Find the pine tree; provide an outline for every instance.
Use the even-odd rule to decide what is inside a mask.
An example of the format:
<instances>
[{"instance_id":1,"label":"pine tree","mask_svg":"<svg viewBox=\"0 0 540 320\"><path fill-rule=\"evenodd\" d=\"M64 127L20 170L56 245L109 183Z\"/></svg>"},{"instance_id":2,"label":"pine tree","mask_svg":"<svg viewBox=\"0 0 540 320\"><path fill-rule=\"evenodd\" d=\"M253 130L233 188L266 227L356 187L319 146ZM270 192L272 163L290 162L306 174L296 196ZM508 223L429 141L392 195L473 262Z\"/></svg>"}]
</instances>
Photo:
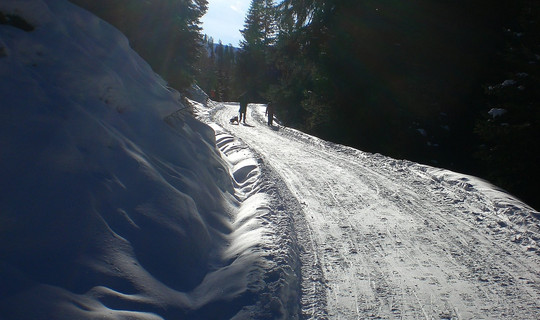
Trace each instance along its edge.
<instances>
[{"instance_id":1,"label":"pine tree","mask_svg":"<svg viewBox=\"0 0 540 320\"><path fill-rule=\"evenodd\" d=\"M275 11L275 6L273 0L252 0L251 4L246 17L244 28L241 32L244 38L241 42L241 47L242 51L239 58L238 67L239 76L244 80L244 90L250 91L252 97L259 95L266 90L269 65L268 60L269 49L275 42L277 30Z\"/></svg>"},{"instance_id":2,"label":"pine tree","mask_svg":"<svg viewBox=\"0 0 540 320\"><path fill-rule=\"evenodd\" d=\"M251 4L246 17L244 28L241 32L244 38L241 42L241 48L245 50L254 48L259 49L272 45L275 39L277 30L275 4L273 0L252 0Z\"/></svg>"},{"instance_id":3,"label":"pine tree","mask_svg":"<svg viewBox=\"0 0 540 320\"><path fill-rule=\"evenodd\" d=\"M130 41L130 45L150 64L155 71L168 81L170 85L180 90L190 87L196 72L195 64L201 53L201 46L202 40L200 19L207 11L207 0L181 0L177 1L165 0L146 1L140 0L127 1L120 0L97 1L93 0L69 0L72 2L85 8L116 27L125 34Z\"/></svg>"},{"instance_id":4,"label":"pine tree","mask_svg":"<svg viewBox=\"0 0 540 320\"><path fill-rule=\"evenodd\" d=\"M278 116L285 122L312 133L319 134L332 122L332 116L329 112L330 108L329 96L327 93L332 87L321 67L321 56L327 52L325 41L328 29L325 25L324 15L329 12L327 7L331 7L331 1L313 0L285 0L277 7L278 34L272 61L279 78L272 87L271 99L277 103L281 108L277 110Z\"/></svg>"},{"instance_id":5,"label":"pine tree","mask_svg":"<svg viewBox=\"0 0 540 320\"><path fill-rule=\"evenodd\" d=\"M236 50L232 46L224 45L220 39L216 45L212 38L205 36L204 46L206 49L204 53L199 59L197 63L197 67L199 71L196 77L196 81L203 90L208 93L212 100L221 101L233 101L239 94L239 90L237 90L235 71L237 62L236 55Z\"/></svg>"},{"instance_id":6,"label":"pine tree","mask_svg":"<svg viewBox=\"0 0 540 320\"><path fill-rule=\"evenodd\" d=\"M197 72L195 76L196 83L206 92L208 93L211 99L216 100L216 93L215 89L217 81L216 82L215 68L216 70L215 64L214 45L213 38L206 35L203 38L203 49L201 54L196 64Z\"/></svg>"}]
</instances>

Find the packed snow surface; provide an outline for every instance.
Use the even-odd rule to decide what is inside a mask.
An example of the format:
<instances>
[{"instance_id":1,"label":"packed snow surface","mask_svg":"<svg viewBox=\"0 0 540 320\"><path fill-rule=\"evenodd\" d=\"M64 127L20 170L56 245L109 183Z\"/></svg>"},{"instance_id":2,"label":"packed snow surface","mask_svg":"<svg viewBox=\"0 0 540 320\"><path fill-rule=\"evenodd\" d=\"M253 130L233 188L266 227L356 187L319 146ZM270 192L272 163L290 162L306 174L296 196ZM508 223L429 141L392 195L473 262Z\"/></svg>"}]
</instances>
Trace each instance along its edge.
<instances>
[{"instance_id":1,"label":"packed snow surface","mask_svg":"<svg viewBox=\"0 0 540 320\"><path fill-rule=\"evenodd\" d=\"M238 104L219 104L204 117L209 121L217 123L260 155L264 164L279 175L301 206L296 218L296 233L302 247L302 310L304 318L357 319L538 319L540 314L539 214L513 197L480 179L436 168L368 153L324 141L283 126L268 127L264 118L264 105L249 105L247 125L231 124L229 120L238 112Z\"/></svg>"}]
</instances>

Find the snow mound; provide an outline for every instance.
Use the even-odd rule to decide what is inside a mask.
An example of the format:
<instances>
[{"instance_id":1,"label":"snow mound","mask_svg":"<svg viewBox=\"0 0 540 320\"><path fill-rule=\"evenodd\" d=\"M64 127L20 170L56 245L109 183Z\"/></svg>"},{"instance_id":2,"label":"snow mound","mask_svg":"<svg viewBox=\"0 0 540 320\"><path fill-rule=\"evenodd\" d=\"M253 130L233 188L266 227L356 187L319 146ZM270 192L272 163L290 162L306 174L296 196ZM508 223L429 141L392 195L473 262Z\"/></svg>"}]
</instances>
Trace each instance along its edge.
<instances>
[{"instance_id":1,"label":"snow mound","mask_svg":"<svg viewBox=\"0 0 540 320\"><path fill-rule=\"evenodd\" d=\"M213 130L182 111L178 92L171 90L129 46L127 39L110 25L64 0L3 0L0 4L0 13L33 26L33 30L22 30L16 23L0 24L0 92L2 107L0 128L0 319L122 319L245 318L264 314L267 318L294 317L294 288L295 274L284 279L288 264L276 263L279 257L289 255L287 247L268 244L276 236L268 222L286 219L272 211L273 198L260 192L263 187L256 161L236 156L235 168L221 157Z\"/></svg>"}]
</instances>

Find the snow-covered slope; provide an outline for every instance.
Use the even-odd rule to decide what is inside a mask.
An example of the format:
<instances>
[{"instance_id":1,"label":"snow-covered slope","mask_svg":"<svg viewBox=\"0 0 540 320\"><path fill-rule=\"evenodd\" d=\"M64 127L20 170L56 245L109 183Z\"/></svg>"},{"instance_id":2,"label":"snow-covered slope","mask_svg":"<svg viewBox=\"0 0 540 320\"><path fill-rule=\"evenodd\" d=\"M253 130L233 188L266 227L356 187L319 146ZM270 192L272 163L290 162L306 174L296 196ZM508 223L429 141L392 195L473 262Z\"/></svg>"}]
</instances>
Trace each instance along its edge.
<instances>
[{"instance_id":1,"label":"snow-covered slope","mask_svg":"<svg viewBox=\"0 0 540 320\"><path fill-rule=\"evenodd\" d=\"M232 154L235 161L244 161L234 167L220 153L216 146L214 131L184 112L178 93L170 89L130 47L125 37L106 23L64 0L1 0L0 7L3 18L0 32L0 319L202 319L295 316L295 274L284 277L285 268L273 262L281 249L289 257L287 239L280 241L265 224L285 219L272 213L266 193L246 194L243 190L260 188L261 175L250 153Z\"/></svg>"}]
</instances>

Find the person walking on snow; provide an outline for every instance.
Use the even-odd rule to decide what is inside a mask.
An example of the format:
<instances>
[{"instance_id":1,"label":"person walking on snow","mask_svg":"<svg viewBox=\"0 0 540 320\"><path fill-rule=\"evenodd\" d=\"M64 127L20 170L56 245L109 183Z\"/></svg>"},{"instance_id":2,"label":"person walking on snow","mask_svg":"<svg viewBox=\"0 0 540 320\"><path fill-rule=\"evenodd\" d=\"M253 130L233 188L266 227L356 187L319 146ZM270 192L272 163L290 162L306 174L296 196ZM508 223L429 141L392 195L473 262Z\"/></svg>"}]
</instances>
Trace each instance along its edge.
<instances>
[{"instance_id":1,"label":"person walking on snow","mask_svg":"<svg viewBox=\"0 0 540 320\"><path fill-rule=\"evenodd\" d=\"M268 126L273 126L274 108L274 106L272 102L268 102L265 114L266 115L268 116Z\"/></svg>"},{"instance_id":2,"label":"person walking on snow","mask_svg":"<svg viewBox=\"0 0 540 320\"><path fill-rule=\"evenodd\" d=\"M247 94L245 91L239 98L240 105L239 114L239 122L243 122L245 125L247 109L248 101Z\"/></svg>"}]
</instances>

